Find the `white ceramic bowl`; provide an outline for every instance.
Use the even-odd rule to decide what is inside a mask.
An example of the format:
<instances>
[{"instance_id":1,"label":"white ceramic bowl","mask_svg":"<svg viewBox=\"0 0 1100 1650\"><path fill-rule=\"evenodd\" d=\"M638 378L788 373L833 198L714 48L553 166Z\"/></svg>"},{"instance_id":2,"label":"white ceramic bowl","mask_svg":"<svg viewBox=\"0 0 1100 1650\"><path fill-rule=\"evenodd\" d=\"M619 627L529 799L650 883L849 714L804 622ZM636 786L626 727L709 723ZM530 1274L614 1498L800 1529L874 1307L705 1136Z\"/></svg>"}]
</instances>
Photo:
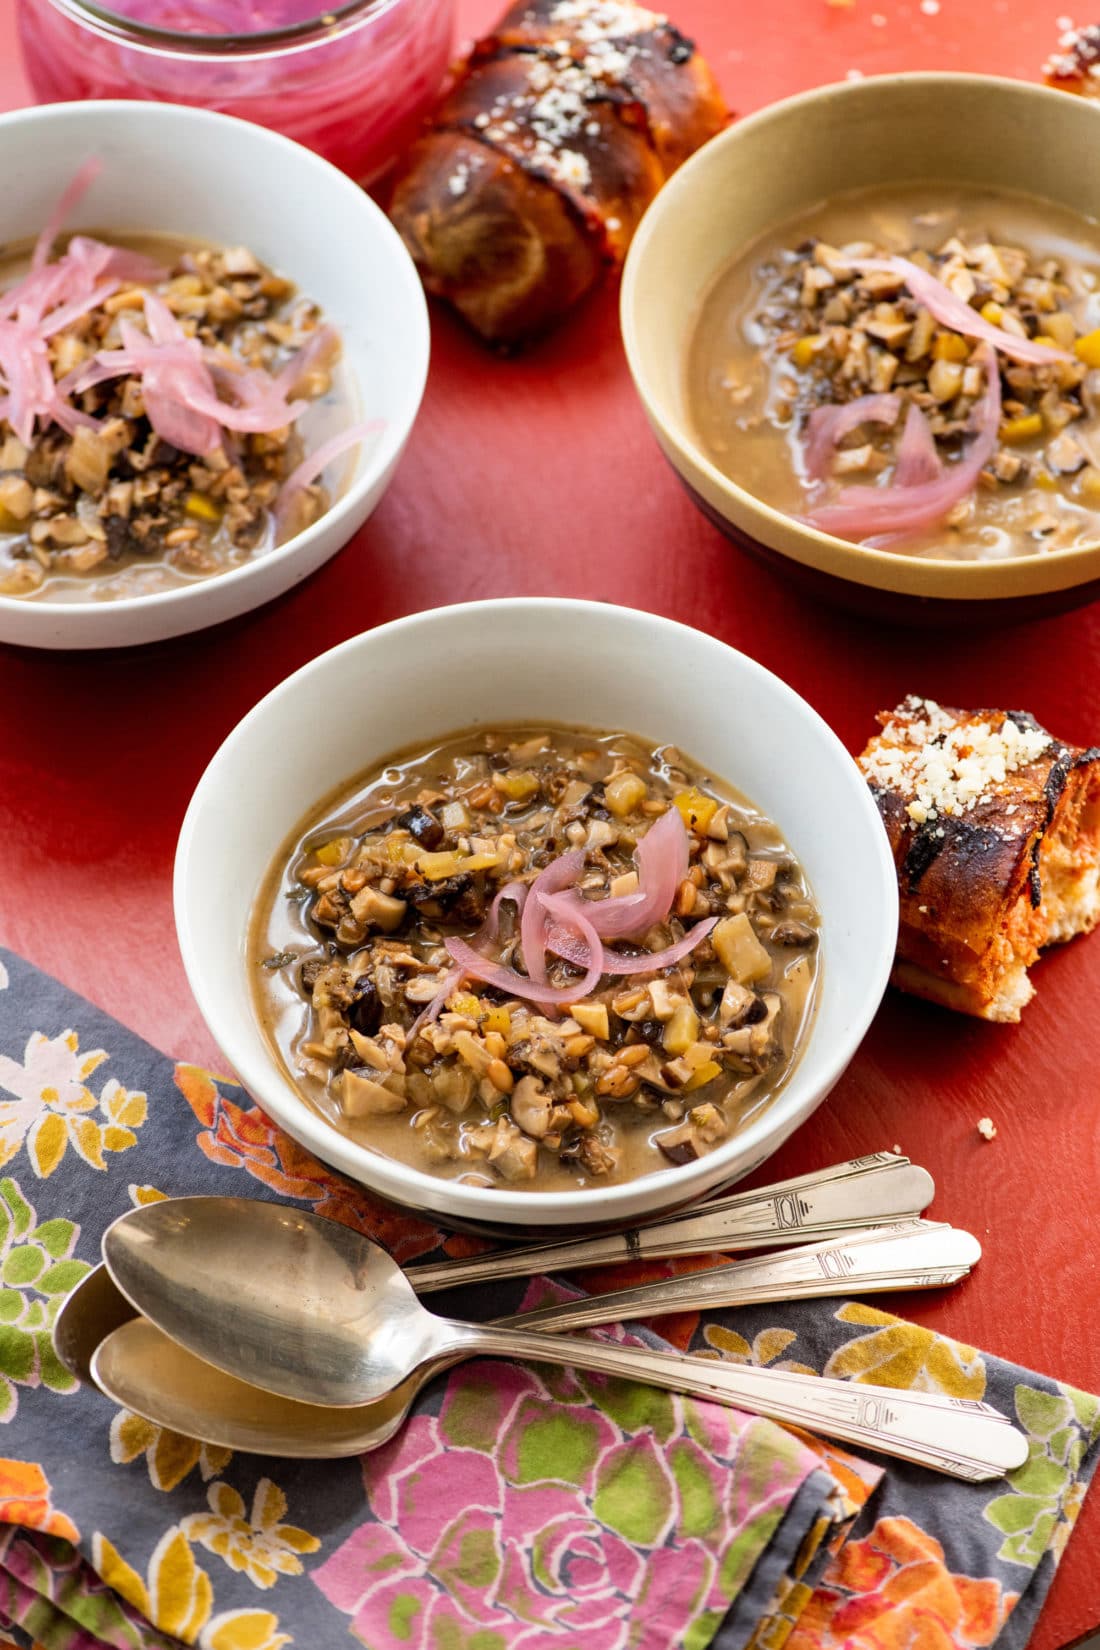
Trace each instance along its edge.
<instances>
[{"instance_id":1,"label":"white ceramic bowl","mask_svg":"<svg viewBox=\"0 0 1100 1650\"><path fill-rule=\"evenodd\" d=\"M342 335L344 364L358 395L360 417L384 420L383 429L360 446L353 479L333 507L314 525L268 554L230 571L163 593L122 600L65 604L0 596L0 641L50 648L109 647L158 640L220 622L257 606L300 582L345 544L378 504L393 474L416 416L428 370L429 336L426 304L413 264L387 218L362 190L313 152L261 127L205 110L137 101L49 105L0 116L0 175L19 179L0 204L0 243L36 236L83 159L99 155L104 168L65 228L165 232L247 247L317 301Z\"/></svg>"},{"instance_id":2,"label":"white ceramic bowl","mask_svg":"<svg viewBox=\"0 0 1100 1650\"><path fill-rule=\"evenodd\" d=\"M175 867L175 915L186 972L209 1030L245 1086L273 1119L315 1154L390 1200L446 1219L504 1230L623 1223L682 1204L748 1172L770 1154L824 1100L855 1052L879 1003L893 958L897 920L896 872L875 805L854 761L824 722L793 690L752 660L699 632L636 610L567 600L515 599L454 606L398 621L351 639L299 670L263 699L228 737L201 778L183 823ZM245 934L261 880L285 841L315 804L338 785L397 750L478 725L544 721L630 731L680 748L739 789L777 823L807 874L823 916L822 973L817 1013L805 1051L789 1082L760 1116L706 1158L600 1191L536 1192L481 1188L432 1177L353 1143L333 1130L299 1096L262 1034L254 1009L245 964Z\"/></svg>"}]
</instances>

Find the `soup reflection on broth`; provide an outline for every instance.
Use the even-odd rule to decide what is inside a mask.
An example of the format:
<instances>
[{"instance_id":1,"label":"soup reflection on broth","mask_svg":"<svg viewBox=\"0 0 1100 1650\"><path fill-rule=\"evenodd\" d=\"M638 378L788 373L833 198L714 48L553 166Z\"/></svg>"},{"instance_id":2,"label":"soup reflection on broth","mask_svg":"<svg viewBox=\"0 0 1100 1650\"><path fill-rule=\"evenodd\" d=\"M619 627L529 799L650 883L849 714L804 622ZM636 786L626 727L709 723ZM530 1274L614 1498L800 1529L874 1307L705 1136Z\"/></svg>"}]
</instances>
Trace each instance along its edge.
<instances>
[{"instance_id":1,"label":"soup reflection on broth","mask_svg":"<svg viewBox=\"0 0 1100 1650\"><path fill-rule=\"evenodd\" d=\"M842 538L903 554L953 560L990 560L1062 550L1100 537L1100 227L1093 221L1024 195L929 185L842 194L757 241L721 275L704 301L689 351L686 398L705 453L726 475L769 505Z\"/></svg>"},{"instance_id":2,"label":"soup reflection on broth","mask_svg":"<svg viewBox=\"0 0 1100 1650\"><path fill-rule=\"evenodd\" d=\"M477 731L396 758L355 781L315 811L281 853L258 900L248 946L259 1018L298 1090L321 1116L355 1142L436 1175L482 1185L554 1191L614 1184L708 1154L764 1106L792 1073L812 1018L818 967L818 912L803 874L775 825L677 751L627 735L539 727Z\"/></svg>"}]
</instances>

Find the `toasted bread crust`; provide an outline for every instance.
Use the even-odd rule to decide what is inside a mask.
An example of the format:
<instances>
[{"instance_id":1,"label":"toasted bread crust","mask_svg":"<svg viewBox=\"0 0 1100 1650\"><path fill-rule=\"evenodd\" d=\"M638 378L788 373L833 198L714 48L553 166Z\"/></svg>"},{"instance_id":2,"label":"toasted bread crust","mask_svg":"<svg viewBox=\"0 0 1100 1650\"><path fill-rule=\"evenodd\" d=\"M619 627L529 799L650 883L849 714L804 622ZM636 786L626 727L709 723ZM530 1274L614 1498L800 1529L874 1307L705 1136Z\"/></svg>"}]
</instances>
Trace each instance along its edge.
<instances>
[{"instance_id":1,"label":"toasted bread crust","mask_svg":"<svg viewBox=\"0 0 1100 1650\"><path fill-rule=\"evenodd\" d=\"M899 876L900 920L894 983L907 991L981 1018L1016 1021L1033 992L1025 973L1046 945L1092 928L1100 917L1097 867L1100 856L1100 751L1068 746L1047 733L1027 713L998 710L963 711L912 699L879 718L883 732L871 740L859 759L886 826ZM953 798L950 780L939 777L932 807L924 775L950 767L982 775L976 795L972 785ZM911 757L916 771L905 771Z\"/></svg>"}]
</instances>

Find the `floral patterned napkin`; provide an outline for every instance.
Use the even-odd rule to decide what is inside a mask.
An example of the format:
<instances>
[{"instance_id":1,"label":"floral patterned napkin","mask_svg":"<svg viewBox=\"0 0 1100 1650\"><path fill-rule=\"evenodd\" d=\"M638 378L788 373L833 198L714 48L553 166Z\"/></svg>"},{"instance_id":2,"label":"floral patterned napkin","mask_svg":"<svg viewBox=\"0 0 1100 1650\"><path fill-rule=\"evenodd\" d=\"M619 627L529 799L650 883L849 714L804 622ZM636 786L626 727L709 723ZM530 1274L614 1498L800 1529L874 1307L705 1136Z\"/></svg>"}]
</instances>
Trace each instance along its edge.
<instances>
[{"instance_id":1,"label":"floral patterned napkin","mask_svg":"<svg viewBox=\"0 0 1100 1650\"><path fill-rule=\"evenodd\" d=\"M813 1303L657 1321L664 1340L640 1325L631 1334L721 1357L987 1398L1018 1418L1033 1439L1030 1462L999 1484L966 1486L914 1468L868 1461L739 1412L581 1373L477 1361L432 1384L398 1438L360 1461L312 1463L242 1457L165 1432L75 1384L52 1355L49 1328L64 1295L94 1263L105 1224L135 1203L198 1190L294 1200L379 1238L398 1259L470 1251L475 1242L381 1208L282 1135L231 1082L168 1060L85 1001L10 953L0 952L0 1409L9 1457L0 1461L0 1631L46 1650L166 1650L184 1643L210 1650L328 1650L350 1636L372 1650L726 1650L874 1650L908 1643L917 1626L929 1650L1026 1644L1100 1450L1100 1402L858 1304ZM562 1287L541 1282L462 1292L446 1309L479 1317L516 1309ZM585 1277L588 1287L619 1287L622 1269Z\"/></svg>"}]
</instances>

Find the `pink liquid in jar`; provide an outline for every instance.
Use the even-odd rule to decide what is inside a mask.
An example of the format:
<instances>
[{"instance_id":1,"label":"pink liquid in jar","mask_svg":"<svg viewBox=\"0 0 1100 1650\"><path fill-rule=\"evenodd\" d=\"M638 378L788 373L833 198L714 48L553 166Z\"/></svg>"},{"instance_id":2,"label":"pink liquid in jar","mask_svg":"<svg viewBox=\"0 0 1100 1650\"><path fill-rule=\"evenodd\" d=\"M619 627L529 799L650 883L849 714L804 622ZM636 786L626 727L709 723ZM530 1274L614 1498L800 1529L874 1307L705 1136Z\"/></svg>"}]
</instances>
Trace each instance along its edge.
<instances>
[{"instance_id":1,"label":"pink liquid in jar","mask_svg":"<svg viewBox=\"0 0 1100 1650\"><path fill-rule=\"evenodd\" d=\"M410 143L439 94L453 44L455 0L361 0L318 14L318 0L116 0L110 10L86 0L17 0L19 33L28 76L39 102L132 98L193 104L238 116L277 130L313 149L359 181L370 182Z\"/></svg>"}]
</instances>

